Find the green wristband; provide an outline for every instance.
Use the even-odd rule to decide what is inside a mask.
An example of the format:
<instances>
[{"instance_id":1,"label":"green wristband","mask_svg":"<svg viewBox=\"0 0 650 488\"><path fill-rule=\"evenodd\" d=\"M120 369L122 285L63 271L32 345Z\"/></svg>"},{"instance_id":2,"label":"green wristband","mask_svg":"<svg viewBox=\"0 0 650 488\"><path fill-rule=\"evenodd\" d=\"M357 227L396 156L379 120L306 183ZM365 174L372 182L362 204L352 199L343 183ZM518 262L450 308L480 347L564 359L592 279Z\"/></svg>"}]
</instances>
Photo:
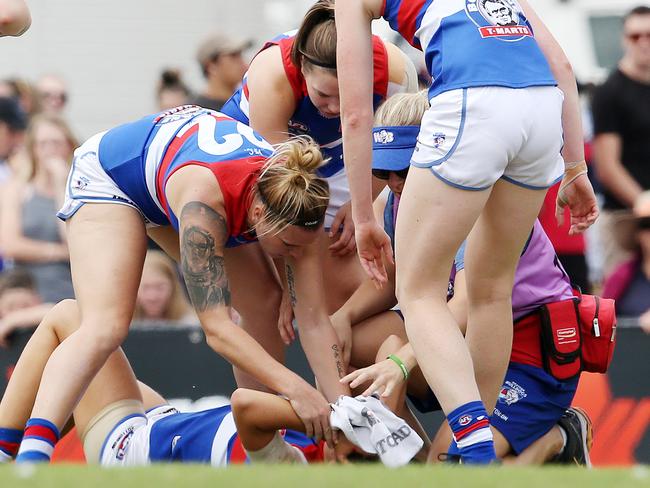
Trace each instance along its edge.
<instances>
[{"instance_id":1,"label":"green wristband","mask_svg":"<svg viewBox=\"0 0 650 488\"><path fill-rule=\"evenodd\" d=\"M399 357L393 354L387 355L387 359L391 360L396 363L401 370L403 374L405 382L408 379L409 373L408 369L406 367Z\"/></svg>"}]
</instances>

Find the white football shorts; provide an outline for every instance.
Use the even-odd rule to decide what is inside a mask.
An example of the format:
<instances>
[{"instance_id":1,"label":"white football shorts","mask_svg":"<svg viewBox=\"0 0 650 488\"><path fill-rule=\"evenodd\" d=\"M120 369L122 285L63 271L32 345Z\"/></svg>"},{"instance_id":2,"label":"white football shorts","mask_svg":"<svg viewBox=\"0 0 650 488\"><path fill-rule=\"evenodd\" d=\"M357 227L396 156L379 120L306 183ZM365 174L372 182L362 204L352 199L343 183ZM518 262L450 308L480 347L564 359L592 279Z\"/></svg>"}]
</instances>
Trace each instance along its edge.
<instances>
[{"instance_id":1,"label":"white football shorts","mask_svg":"<svg viewBox=\"0 0 650 488\"><path fill-rule=\"evenodd\" d=\"M483 190L489 188L500 178L523 187L534 189L546 189L561 179L565 166L560 153L563 143L563 135L561 121L563 94L559 88L552 86L530 87L518 89L490 86L452 90L440 94L431 99L429 109L423 117L417 144L410 164L419 167L429 168L438 178L455 187L468 190Z\"/></svg>"}]
</instances>

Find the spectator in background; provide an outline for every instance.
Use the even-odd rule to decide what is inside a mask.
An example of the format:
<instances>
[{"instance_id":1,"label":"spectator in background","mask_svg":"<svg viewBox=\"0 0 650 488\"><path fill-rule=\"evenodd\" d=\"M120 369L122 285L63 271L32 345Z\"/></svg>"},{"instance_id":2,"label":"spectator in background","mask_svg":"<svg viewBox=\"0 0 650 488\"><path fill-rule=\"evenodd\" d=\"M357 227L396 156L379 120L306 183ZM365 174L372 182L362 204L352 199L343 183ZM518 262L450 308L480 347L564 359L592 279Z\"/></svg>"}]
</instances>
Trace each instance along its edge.
<instances>
[{"instance_id":1,"label":"spectator in background","mask_svg":"<svg viewBox=\"0 0 650 488\"><path fill-rule=\"evenodd\" d=\"M40 103L39 96L34 86L27 80L19 78L10 78L0 81L0 97L10 97L15 99L19 104L21 108L28 118L35 114L40 112Z\"/></svg>"},{"instance_id":2,"label":"spectator in background","mask_svg":"<svg viewBox=\"0 0 650 488\"><path fill-rule=\"evenodd\" d=\"M0 0L0 37L5 36L19 36L28 30L31 24L31 16L26 3L22 0Z\"/></svg>"},{"instance_id":3,"label":"spectator in background","mask_svg":"<svg viewBox=\"0 0 650 488\"><path fill-rule=\"evenodd\" d=\"M46 74L39 79L36 85L41 107L41 111L46 114L62 116L68 100L67 87L65 81L59 76L52 74Z\"/></svg>"},{"instance_id":4,"label":"spectator in background","mask_svg":"<svg viewBox=\"0 0 650 488\"><path fill-rule=\"evenodd\" d=\"M0 245L5 258L13 259L15 267L27 269L34 277L37 290L44 301L56 303L62 299L74 297L72 286L64 224L56 219L56 210L62 206L65 186L73 151L77 144L68 126L62 119L49 115L41 114L32 119L27 132L26 147L28 167L18 169L4 188L0 197Z\"/></svg>"},{"instance_id":5,"label":"spectator in background","mask_svg":"<svg viewBox=\"0 0 650 488\"><path fill-rule=\"evenodd\" d=\"M200 46L197 53L197 58L206 81L206 86L202 93L191 101L195 104L215 110L220 110L224 103L228 100L239 85L248 66L241 53L252 46L251 40L240 40L217 34L206 39Z\"/></svg>"},{"instance_id":6,"label":"spectator in background","mask_svg":"<svg viewBox=\"0 0 650 488\"><path fill-rule=\"evenodd\" d=\"M601 218L605 273L610 272L615 265L626 258L627 253L618 246L614 234L614 211L632 208L641 193L650 188L650 7L641 6L633 9L624 17L623 28L624 55L617 68L602 86L596 90L592 104L595 137L594 142L594 159L605 197Z\"/></svg>"},{"instance_id":7,"label":"spectator in background","mask_svg":"<svg viewBox=\"0 0 650 488\"><path fill-rule=\"evenodd\" d=\"M12 155L16 154L22 145L24 138L24 133L27 123L26 116L15 99L7 97L0 97L0 183L7 181L11 175L11 171L8 160Z\"/></svg>"},{"instance_id":8,"label":"spectator in background","mask_svg":"<svg viewBox=\"0 0 650 488\"><path fill-rule=\"evenodd\" d=\"M165 69L161 74L160 80L158 84L157 93L157 100L158 110L163 111L178 106L187 104L190 96L190 91L186 84L183 82L180 71L176 69Z\"/></svg>"},{"instance_id":9,"label":"spectator in background","mask_svg":"<svg viewBox=\"0 0 650 488\"><path fill-rule=\"evenodd\" d=\"M0 347L7 347L12 333L19 329L25 329L37 326L52 306L52 303L44 303L35 288L35 284L31 275L26 270L10 270L0 275Z\"/></svg>"},{"instance_id":10,"label":"spectator in background","mask_svg":"<svg viewBox=\"0 0 650 488\"><path fill-rule=\"evenodd\" d=\"M640 317L641 326L650 333L650 189L637 197L632 212L619 213L616 222L616 235L622 248L633 252L633 258L617 266L611 274L605 281L602 296L606 298L616 299L617 315L625 317Z\"/></svg>"},{"instance_id":11,"label":"spectator in background","mask_svg":"<svg viewBox=\"0 0 650 488\"><path fill-rule=\"evenodd\" d=\"M177 322L185 324L199 325L198 319L186 297L180 283L176 265L163 251L149 250L146 255L140 284L137 295L134 316L134 320L140 322Z\"/></svg>"}]
</instances>

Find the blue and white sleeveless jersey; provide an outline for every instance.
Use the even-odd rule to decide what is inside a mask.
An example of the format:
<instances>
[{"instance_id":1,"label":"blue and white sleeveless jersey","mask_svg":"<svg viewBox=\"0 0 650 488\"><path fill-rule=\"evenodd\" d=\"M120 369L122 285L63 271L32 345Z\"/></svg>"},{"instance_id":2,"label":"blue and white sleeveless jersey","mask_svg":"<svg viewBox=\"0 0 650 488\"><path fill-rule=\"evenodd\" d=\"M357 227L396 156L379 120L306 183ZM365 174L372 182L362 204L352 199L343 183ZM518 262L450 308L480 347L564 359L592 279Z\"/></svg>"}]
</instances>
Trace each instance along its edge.
<instances>
[{"instance_id":1,"label":"blue and white sleeveless jersey","mask_svg":"<svg viewBox=\"0 0 650 488\"><path fill-rule=\"evenodd\" d=\"M135 122L124 124L106 132L99 143L98 158L102 167L115 183L136 205L148 221L160 225L172 224L177 228L178 222L168 206L164 191L167 180L175 170L189 164L205 166L217 173L217 166L232 162L257 163L272 155L272 147L249 127L218 112L195 106L182 106L161 113L145 117ZM229 220L234 216L228 215Z\"/></svg>"},{"instance_id":2,"label":"blue and white sleeveless jersey","mask_svg":"<svg viewBox=\"0 0 650 488\"><path fill-rule=\"evenodd\" d=\"M480 86L500 86L514 88L551 85L557 85L545 58L535 40L532 28L517 0L385 0L382 17L413 46L424 51L427 68L433 79L429 93L431 97L448 90Z\"/></svg>"},{"instance_id":3,"label":"blue and white sleeveless jersey","mask_svg":"<svg viewBox=\"0 0 650 488\"><path fill-rule=\"evenodd\" d=\"M309 135L318 143L323 153L330 160L317 170L320 177L328 178L343 171L343 150L340 117L327 117L322 115L310 99L305 80L300 68L293 63L291 56L296 30L279 35L264 44L260 52L273 46L279 46L285 74L294 94L295 109L288 123L288 127L290 135ZM386 99L388 92L389 69L387 52L384 44L378 36L373 36L373 68L374 72L373 93L373 104L375 108ZM249 85L245 74L242 84L222 108L222 112L244 123L249 125Z\"/></svg>"},{"instance_id":4,"label":"blue and white sleeveless jersey","mask_svg":"<svg viewBox=\"0 0 650 488\"><path fill-rule=\"evenodd\" d=\"M247 462L246 454L237 435L236 427L230 404L222 407L191 413L174 413L163 417L152 424L149 436L149 460L154 463L159 462L177 462L209 464L213 466L225 466L229 464ZM314 459L314 452L320 448L314 440L299 432L287 430L283 432L284 439L304 452L308 459Z\"/></svg>"}]
</instances>

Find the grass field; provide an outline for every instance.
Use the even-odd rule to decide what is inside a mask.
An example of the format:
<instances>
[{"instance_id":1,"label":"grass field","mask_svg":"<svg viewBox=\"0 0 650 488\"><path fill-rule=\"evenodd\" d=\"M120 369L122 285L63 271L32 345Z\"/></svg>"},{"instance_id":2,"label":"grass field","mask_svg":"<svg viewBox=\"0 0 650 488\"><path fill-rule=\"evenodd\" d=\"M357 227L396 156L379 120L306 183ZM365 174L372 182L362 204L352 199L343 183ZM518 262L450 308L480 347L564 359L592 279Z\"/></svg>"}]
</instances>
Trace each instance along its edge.
<instances>
[{"instance_id":1,"label":"grass field","mask_svg":"<svg viewBox=\"0 0 650 488\"><path fill-rule=\"evenodd\" d=\"M509 468L503 467L487 468L437 467L413 466L396 470L389 470L380 466L319 466L303 467L281 466L239 466L226 469L213 469L205 466L171 465L129 469L102 469L94 467L57 465L26 469L13 466L0 466L0 487L13 488L37 486L44 488L63 488L72 487L95 488L193 487L300 486L311 488L376 487L410 488L415 487L444 487L555 488L559 487L588 488L650 487L650 468L640 466L627 469L598 469L589 471L578 468Z\"/></svg>"}]
</instances>

